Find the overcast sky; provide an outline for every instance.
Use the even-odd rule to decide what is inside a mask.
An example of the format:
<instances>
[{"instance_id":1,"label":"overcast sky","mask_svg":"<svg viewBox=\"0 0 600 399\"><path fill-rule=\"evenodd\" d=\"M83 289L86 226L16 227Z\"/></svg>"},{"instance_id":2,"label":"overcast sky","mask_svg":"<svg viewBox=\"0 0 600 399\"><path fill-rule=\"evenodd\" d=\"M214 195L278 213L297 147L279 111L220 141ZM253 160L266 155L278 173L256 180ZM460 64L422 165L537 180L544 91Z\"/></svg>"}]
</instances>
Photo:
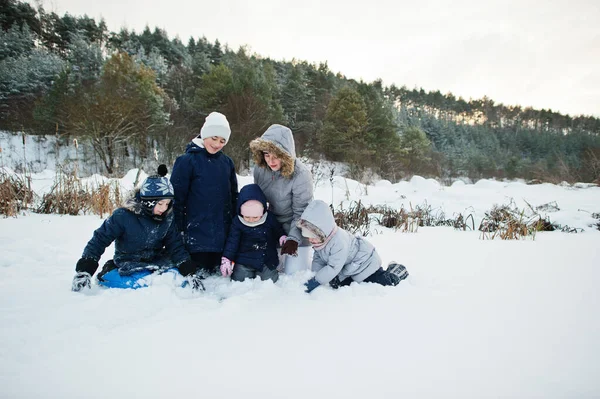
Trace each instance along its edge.
<instances>
[{"instance_id":1,"label":"overcast sky","mask_svg":"<svg viewBox=\"0 0 600 399\"><path fill-rule=\"evenodd\" d=\"M257 54L279 60L294 58L311 62L327 62L331 70L357 80L362 79L368 82L381 78L385 84L451 92L468 100L486 95L498 103L545 108L573 115L584 114L600 117L600 0L550 0L540 1L518 0L448 0L328 0L215 0L211 1L155 0L44 0L44 7L59 14L86 15L98 19L103 16L111 32L126 27L140 33L146 25L165 29L171 39L178 35L185 45L191 35L195 38L204 36L213 43L215 39L235 50L244 44Z\"/></svg>"}]
</instances>

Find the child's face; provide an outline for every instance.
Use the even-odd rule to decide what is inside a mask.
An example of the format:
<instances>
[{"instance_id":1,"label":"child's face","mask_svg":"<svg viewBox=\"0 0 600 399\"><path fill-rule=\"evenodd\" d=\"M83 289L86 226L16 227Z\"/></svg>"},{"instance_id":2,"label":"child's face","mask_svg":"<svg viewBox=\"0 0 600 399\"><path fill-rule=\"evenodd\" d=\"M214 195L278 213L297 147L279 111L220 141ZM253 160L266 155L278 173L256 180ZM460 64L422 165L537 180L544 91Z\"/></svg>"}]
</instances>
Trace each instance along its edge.
<instances>
[{"instance_id":1,"label":"child's face","mask_svg":"<svg viewBox=\"0 0 600 399\"><path fill-rule=\"evenodd\" d=\"M271 153L265 152L263 153L265 161L272 171L277 171L281 169L281 160L273 154Z\"/></svg>"},{"instance_id":2,"label":"child's face","mask_svg":"<svg viewBox=\"0 0 600 399\"><path fill-rule=\"evenodd\" d=\"M255 217L247 216L243 216L243 218L246 222L250 222L250 223L259 221L262 218L260 217Z\"/></svg>"},{"instance_id":3,"label":"child's face","mask_svg":"<svg viewBox=\"0 0 600 399\"><path fill-rule=\"evenodd\" d=\"M215 154L221 150L225 145L226 144L226 140L224 138L216 136L212 136L204 139L203 142L206 149L210 154Z\"/></svg>"},{"instance_id":4,"label":"child's face","mask_svg":"<svg viewBox=\"0 0 600 399\"><path fill-rule=\"evenodd\" d=\"M158 215L159 216L163 214L168 208L169 204L171 200L169 199L163 199L156 204L153 210L154 215Z\"/></svg>"}]
</instances>

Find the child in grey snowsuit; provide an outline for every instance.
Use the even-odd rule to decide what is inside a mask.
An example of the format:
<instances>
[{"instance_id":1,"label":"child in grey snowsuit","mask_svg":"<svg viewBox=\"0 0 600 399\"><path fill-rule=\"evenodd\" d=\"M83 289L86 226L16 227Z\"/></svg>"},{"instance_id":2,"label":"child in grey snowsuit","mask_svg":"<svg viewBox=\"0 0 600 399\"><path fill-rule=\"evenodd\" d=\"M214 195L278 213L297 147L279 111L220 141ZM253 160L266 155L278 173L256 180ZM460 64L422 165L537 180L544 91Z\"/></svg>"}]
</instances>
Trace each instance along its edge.
<instances>
[{"instance_id":1,"label":"child in grey snowsuit","mask_svg":"<svg viewBox=\"0 0 600 399\"><path fill-rule=\"evenodd\" d=\"M358 282L370 282L388 286L394 286L409 275L404 266L393 262L389 264L387 270L383 270L381 259L373 245L361 237L355 236L336 225L331 209L326 203L320 200L314 200L307 206L297 224L301 228L303 236L308 238L314 249L312 268L316 275L305 283L306 292L310 292L320 285L329 284L334 288L341 286L348 285L353 281Z\"/></svg>"}]
</instances>

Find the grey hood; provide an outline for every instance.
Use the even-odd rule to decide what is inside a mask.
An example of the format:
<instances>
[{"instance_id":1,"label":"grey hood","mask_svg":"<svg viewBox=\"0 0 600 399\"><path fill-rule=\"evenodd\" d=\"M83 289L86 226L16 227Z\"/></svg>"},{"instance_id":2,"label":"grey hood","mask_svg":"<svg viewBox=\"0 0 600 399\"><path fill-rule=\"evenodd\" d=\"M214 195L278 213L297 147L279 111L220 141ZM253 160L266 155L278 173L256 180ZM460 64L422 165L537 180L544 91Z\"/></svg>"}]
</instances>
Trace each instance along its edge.
<instances>
[{"instance_id":1,"label":"grey hood","mask_svg":"<svg viewBox=\"0 0 600 399\"><path fill-rule=\"evenodd\" d=\"M250 144L250 148L255 162L259 167L268 168L266 161L264 159L263 152L267 152L272 153L282 161L282 165L280 170L282 177L289 178L294 174L296 159L295 145L292 132L289 128L278 124L274 124L267 129L260 138L253 140Z\"/></svg>"},{"instance_id":2,"label":"grey hood","mask_svg":"<svg viewBox=\"0 0 600 399\"><path fill-rule=\"evenodd\" d=\"M277 147L286 152L293 158L296 158L295 145L292 132L288 127L281 125L277 124L273 124L265 131L261 137L262 140L266 141L270 141L276 145Z\"/></svg>"},{"instance_id":3,"label":"grey hood","mask_svg":"<svg viewBox=\"0 0 600 399\"><path fill-rule=\"evenodd\" d=\"M336 226L335 220L330 207L323 200L313 200L306 208L297 222L297 227L309 229L323 241L333 232Z\"/></svg>"}]
</instances>

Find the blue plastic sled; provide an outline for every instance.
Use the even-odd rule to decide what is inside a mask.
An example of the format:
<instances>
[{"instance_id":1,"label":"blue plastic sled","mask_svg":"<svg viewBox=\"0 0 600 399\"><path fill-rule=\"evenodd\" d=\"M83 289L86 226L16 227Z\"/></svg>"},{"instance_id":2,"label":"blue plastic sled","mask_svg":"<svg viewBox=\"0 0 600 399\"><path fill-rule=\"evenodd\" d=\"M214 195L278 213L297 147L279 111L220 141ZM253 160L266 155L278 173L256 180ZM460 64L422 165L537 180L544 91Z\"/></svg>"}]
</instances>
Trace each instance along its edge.
<instances>
[{"instance_id":1,"label":"blue plastic sled","mask_svg":"<svg viewBox=\"0 0 600 399\"><path fill-rule=\"evenodd\" d=\"M104 287L109 288L131 289L135 289L147 287L148 283L144 278L154 273L150 270L143 270L129 275L123 276L118 273L118 269L114 269L104 275L101 280L98 280L98 284ZM162 274L170 272L179 274L178 268L171 268L161 273L160 272L153 272ZM188 285L188 281L184 280L180 287L184 287Z\"/></svg>"}]
</instances>

